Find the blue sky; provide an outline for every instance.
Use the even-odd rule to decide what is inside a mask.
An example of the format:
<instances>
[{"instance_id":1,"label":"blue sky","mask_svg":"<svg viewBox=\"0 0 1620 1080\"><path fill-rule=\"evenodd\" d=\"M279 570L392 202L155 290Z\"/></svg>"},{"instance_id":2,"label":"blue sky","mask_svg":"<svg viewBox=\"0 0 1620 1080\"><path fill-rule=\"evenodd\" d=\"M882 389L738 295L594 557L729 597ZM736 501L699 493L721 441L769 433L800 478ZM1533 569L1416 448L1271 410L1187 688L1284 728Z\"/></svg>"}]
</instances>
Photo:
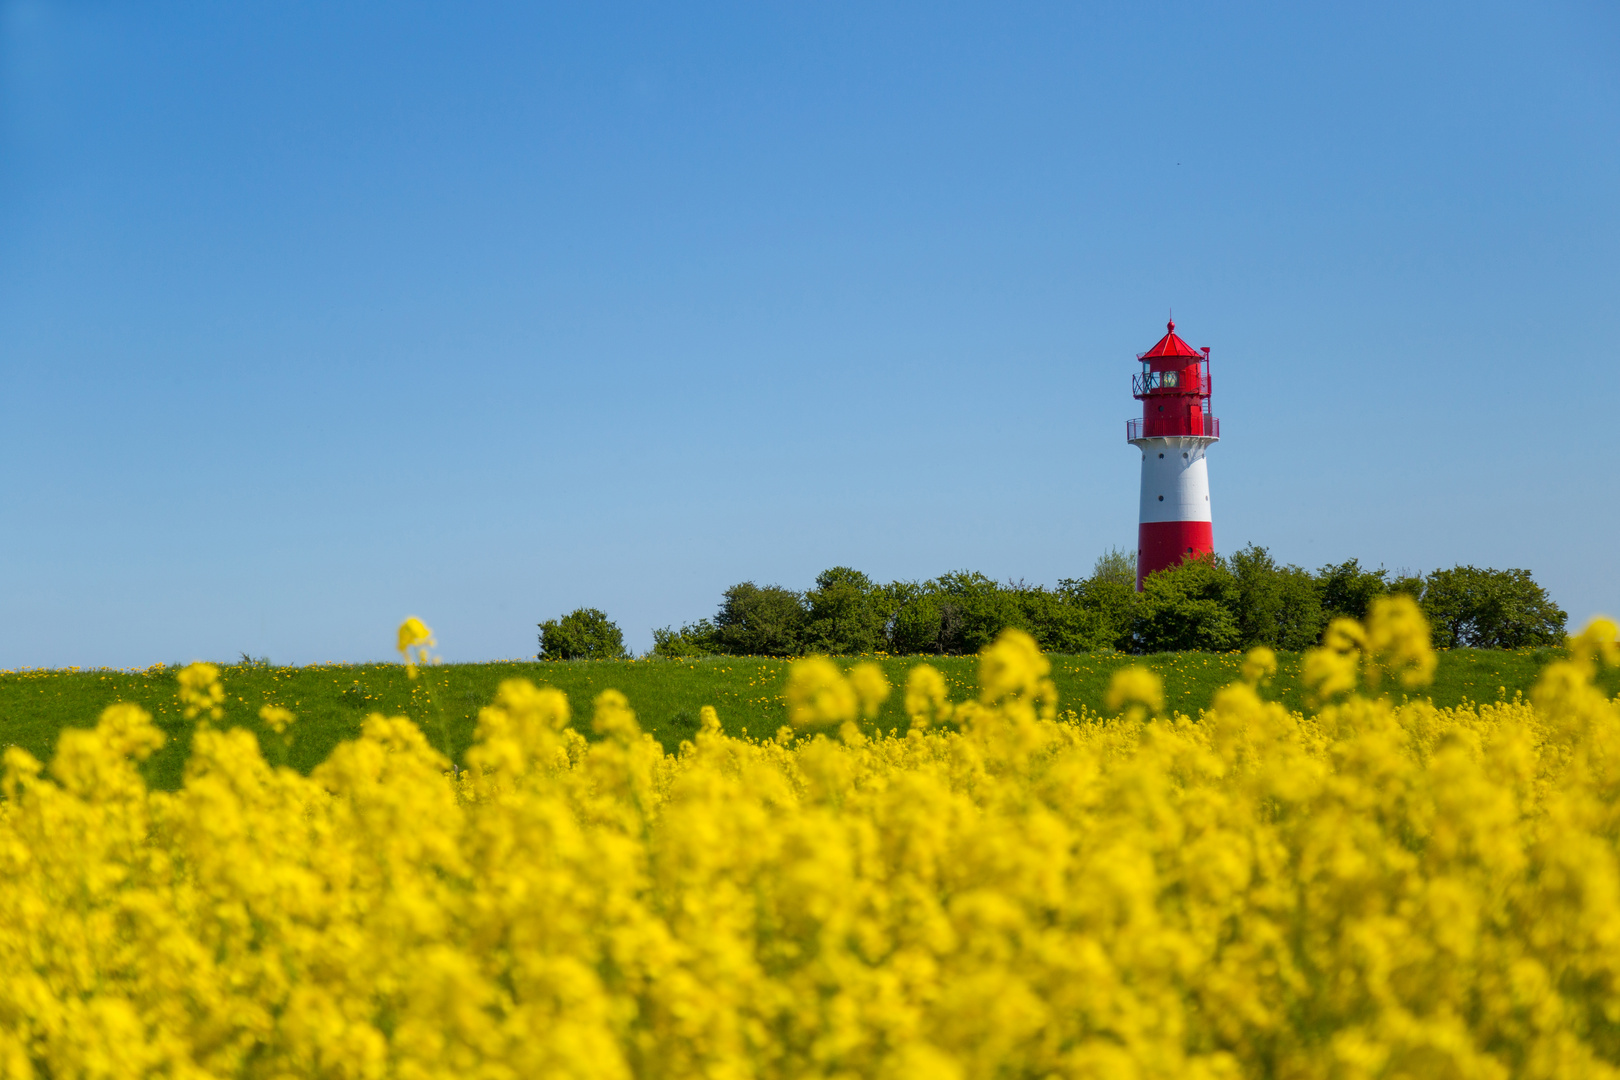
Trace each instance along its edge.
<instances>
[{"instance_id":1,"label":"blue sky","mask_svg":"<svg viewBox=\"0 0 1620 1080\"><path fill-rule=\"evenodd\" d=\"M584 604L604 608L643 649L653 628L711 614L724 587L745 579L800 587L838 563L890 580L964 569L1044 583L1086 574L1103 549L1134 545L1138 457L1123 441L1133 357L1160 337L1169 306L1190 343L1209 346L1223 441L1209 454L1217 548L1256 542L1307 568L1347 559L1421 571L1459 563L1531 569L1573 617L1620 612L1620 481L1610 435L1620 391L1620 15L1601 3L1282 5L629 5L0 2L0 666L125 665L264 654L281 663L384 657L406 613L428 621L450 660L532 655L536 622Z\"/></svg>"}]
</instances>

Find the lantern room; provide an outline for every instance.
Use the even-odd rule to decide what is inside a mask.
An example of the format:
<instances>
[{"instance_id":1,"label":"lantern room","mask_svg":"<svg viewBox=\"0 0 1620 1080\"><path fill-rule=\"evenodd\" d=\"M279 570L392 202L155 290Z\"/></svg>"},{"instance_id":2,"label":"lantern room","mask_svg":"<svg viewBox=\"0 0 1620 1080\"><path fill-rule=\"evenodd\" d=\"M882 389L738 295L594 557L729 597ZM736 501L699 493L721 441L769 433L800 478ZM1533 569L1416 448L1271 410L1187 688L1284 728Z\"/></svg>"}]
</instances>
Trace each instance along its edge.
<instances>
[{"instance_id":1,"label":"lantern room","mask_svg":"<svg viewBox=\"0 0 1620 1080\"><path fill-rule=\"evenodd\" d=\"M1144 403L1142 419L1131 423L1128 438L1168 436L1188 436L1219 437L1219 421L1210 414L1209 347L1197 351L1177 335L1174 320L1168 322L1166 335L1147 352L1137 355L1142 369L1132 380L1133 396Z\"/></svg>"}]
</instances>

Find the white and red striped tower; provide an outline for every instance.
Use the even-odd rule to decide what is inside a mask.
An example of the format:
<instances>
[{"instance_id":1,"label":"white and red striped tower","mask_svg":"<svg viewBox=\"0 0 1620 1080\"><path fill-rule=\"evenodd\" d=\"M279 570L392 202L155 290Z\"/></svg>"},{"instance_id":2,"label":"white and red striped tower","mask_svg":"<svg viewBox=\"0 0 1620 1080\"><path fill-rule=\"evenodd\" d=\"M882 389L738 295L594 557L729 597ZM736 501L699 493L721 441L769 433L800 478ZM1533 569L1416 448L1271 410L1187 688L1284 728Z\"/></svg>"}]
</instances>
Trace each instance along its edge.
<instances>
[{"instance_id":1,"label":"white and red striped tower","mask_svg":"<svg viewBox=\"0 0 1620 1080\"><path fill-rule=\"evenodd\" d=\"M1219 437L1219 421L1210 414L1209 348L1195 350L1175 334L1175 322L1169 321L1166 335L1149 351L1138 356L1142 370L1132 378L1133 396L1143 402L1143 416L1127 422L1127 440L1142 451L1141 493L1137 558L1137 589L1149 574L1213 551L1211 510L1205 452Z\"/></svg>"}]
</instances>

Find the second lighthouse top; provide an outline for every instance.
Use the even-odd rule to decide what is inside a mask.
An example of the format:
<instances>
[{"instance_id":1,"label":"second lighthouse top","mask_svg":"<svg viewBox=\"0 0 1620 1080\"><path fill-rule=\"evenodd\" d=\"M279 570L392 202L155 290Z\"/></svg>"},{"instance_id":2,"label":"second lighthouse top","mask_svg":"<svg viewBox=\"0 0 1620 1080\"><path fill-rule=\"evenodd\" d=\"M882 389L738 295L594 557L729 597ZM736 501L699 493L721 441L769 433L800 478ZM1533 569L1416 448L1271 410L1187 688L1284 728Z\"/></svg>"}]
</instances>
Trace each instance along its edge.
<instances>
[{"instance_id":1,"label":"second lighthouse top","mask_svg":"<svg viewBox=\"0 0 1620 1080\"><path fill-rule=\"evenodd\" d=\"M1174 320L1167 323L1167 333L1148 351L1137 356L1143 368L1133 378L1133 397L1144 402L1142 419L1129 422L1128 439L1183 436L1213 439L1219 438L1219 421L1210 414L1209 348L1195 350L1175 333Z\"/></svg>"}]
</instances>

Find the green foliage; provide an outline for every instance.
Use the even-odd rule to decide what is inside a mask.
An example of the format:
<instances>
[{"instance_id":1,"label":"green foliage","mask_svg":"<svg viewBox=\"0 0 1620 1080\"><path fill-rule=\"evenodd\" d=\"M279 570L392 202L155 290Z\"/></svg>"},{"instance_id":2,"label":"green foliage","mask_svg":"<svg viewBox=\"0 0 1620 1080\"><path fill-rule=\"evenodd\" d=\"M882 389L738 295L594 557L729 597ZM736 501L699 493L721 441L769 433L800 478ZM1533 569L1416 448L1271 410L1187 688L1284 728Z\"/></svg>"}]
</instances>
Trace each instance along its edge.
<instances>
[{"instance_id":1,"label":"green foliage","mask_svg":"<svg viewBox=\"0 0 1620 1080\"><path fill-rule=\"evenodd\" d=\"M891 597L865 574L847 567L835 567L818 574L814 588L803 596L806 608L805 643L807 651L841 655L852 655L887 650L886 632L894 607Z\"/></svg>"},{"instance_id":2,"label":"green foliage","mask_svg":"<svg viewBox=\"0 0 1620 1080\"><path fill-rule=\"evenodd\" d=\"M1353 558L1341 564L1325 566L1318 571L1317 582L1325 622L1337 617L1343 617L1359 621L1363 619L1373 599L1391 592L1386 570L1382 568L1375 571L1364 570L1357 559ZM1412 587L1413 579L1402 578L1408 588L1402 590L1417 596L1421 594L1422 584L1421 579L1415 579L1415 591Z\"/></svg>"},{"instance_id":3,"label":"green foliage","mask_svg":"<svg viewBox=\"0 0 1620 1080\"><path fill-rule=\"evenodd\" d=\"M761 587L751 582L743 582L728 589L714 622L717 651L737 656L793 656L803 653L809 614L799 593L776 585Z\"/></svg>"},{"instance_id":4,"label":"green foliage","mask_svg":"<svg viewBox=\"0 0 1620 1080\"><path fill-rule=\"evenodd\" d=\"M1434 643L1437 647L1520 648L1563 643L1567 616L1533 580L1527 569L1495 570L1461 566L1446 570L1437 570L1426 579L1420 603L1431 623Z\"/></svg>"},{"instance_id":5,"label":"green foliage","mask_svg":"<svg viewBox=\"0 0 1620 1080\"><path fill-rule=\"evenodd\" d=\"M924 583L897 584L890 587L893 614L890 620L887 651L899 654L974 655L1004 628L1014 627L1031 632L1044 647L1060 649L1080 647L1085 629L1065 625L1069 613L1061 611L1062 599L1044 589L1019 583L1001 586L981 573L961 570Z\"/></svg>"},{"instance_id":6,"label":"green foliage","mask_svg":"<svg viewBox=\"0 0 1620 1080\"><path fill-rule=\"evenodd\" d=\"M1081 580L1065 579L1059 581L1058 588L1074 605L1097 614L1092 648L1096 651L1114 650L1128 652L1134 648L1135 627L1140 605L1140 595L1136 589L1136 555L1112 548L1097 559L1091 577Z\"/></svg>"},{"instance_id":7,"label":"green foliage","mask_svg":"<svg viewBox=\"0 0 1620 1080\"><path fill-rule=\"evenodd\" d=\"M1113 650L1115 634L1104 612L1088 605L1065 582L1061 582L1055 591L1037 587L1020 588L1015 592L1023 622L1044 651L1071 654Z\"/></svg>"},{"instance_id":8,"label":"green foliage","mask_svg":"<svg viewBox=\"0 0 1620 1080\"><path fill-rule=\"evenodd\" d=\"M683 625L678 631L668 627L653 630L654 646L652 652L655 656L672 659L712 655L721 652L716 628L710 619L701 619L694 623Z\"/></svg>"},{"instance_id":9,"label":"green foliage","mask_svg":"<svg viewBox=\"0 0 1620 1080\"><path fill-rule=\"evenodd\" d=\"M1243 640L1236 613L1238 594L1237 579L1223 561L1213 557L1190 559L1171 569L1150 574L1144 582L1134 638L1140 652L1161 652L1190 650L1223 651L1236 648Z\"/></svg>"},{"instance_id":10,"label":"green foliage","mask_svg":"<svg viewBox=\"0 0 1620 1080\"><path fill-rule=\"evenodd\" d=\"M913 584L911 592L898 606L890 628L890 645L893 652L901 655L942 654L947 636L944 612L938 595ZM953 608L953 630L955 625Z\"/></svg>"},{"instance_id":11,"label":"green foliage","mask_svg":"<svg viewBox=\"0 0 1620 1080\"><path fill-rule=\"evenodd\" d=\"M1294 565L1278 566L1265 548L1252 544L1230 557L1229 564L1237 589L1235 614L1242 643L1246 646L1265 645L1274 649L1298 651L1317 643L1325 623L1324 606L1318 584L1306 570Z\"/></svg>"},{"instance_id":12,"label":"green foliage","mask_svg":"<svg viewBox=\"0 0 1620 1080\"><path fill-rule=\"evenodd\" d=\"M1499 571L1460 567L1424 576L1365 569L1355 558L1311 573L1298 566L1279 564L1265 548L1251 544L1227 558L1209 556L1151 574L1137 592L1135 555L1114 549L1097 558L1089 578L1060 580L1055 588L1012 581L1001 585L981 573L959 570L928 581L881 584L847 566L822 571L807 593L746 582L728 589L716 618L654 631L653 655L669 658L728 655L789 657L806 653L971 656L1008 626L1028 631L1045 651L1065 654L1243 649L1259 644L1290 653L1312 647L1335 616L1362 620L1374 598L1396 592L1412 594L1434 618L1437 645L1507 648L1561 643L1566 616L1524 570Z\"/></svg>"},{"instance_id":13,"label":"green foliage","mask_svg":"<svg viewBox=\"0 0 1620 1080\"><path fill-rule=\"evenodd\" d=\"M983 574L965 571L943 575L930 584L938 595L941 614L940 652L952 655L974 655L1006 627L1031 630L1016 594L1016 587L1002 588Z\"/></svg>"},{"instance_id":14,"label":"green foliage","mask_svg":"<svg viewBox=\"0 0 1620 1080\"><path fill-rule=\"evenodd\" d=\"M1401 594L1409 595L1416 600L1421 599L1425 585L1424 577L1402 571L1398 571L1394 577L1389 580L1388 591L1390 595Z\"/></svg>"},{"instance_id":15,"label":"green foliage","mask_svg":"<svg viewBox=\"0 0 1620 1080\"><path fill-rule=\"evenodd\" d=\"M1134 591L1137 573L1137 556L1135 551L1126 552L1118 548L1111 548L1096 560L1090 581L1130 585Z\"/></svg>"},{"instance_id":16,"label":"green foliage","mask_svg":"<svg viewBox=\"0 0 1620 1080\"><path fill-rule=\"evenodd\" d=\"M539 624L540 660L619 659L627 656L621 629L603 612L594 608L580 608L558 619L548 620Z\"/></svg>"}]
</instances>

